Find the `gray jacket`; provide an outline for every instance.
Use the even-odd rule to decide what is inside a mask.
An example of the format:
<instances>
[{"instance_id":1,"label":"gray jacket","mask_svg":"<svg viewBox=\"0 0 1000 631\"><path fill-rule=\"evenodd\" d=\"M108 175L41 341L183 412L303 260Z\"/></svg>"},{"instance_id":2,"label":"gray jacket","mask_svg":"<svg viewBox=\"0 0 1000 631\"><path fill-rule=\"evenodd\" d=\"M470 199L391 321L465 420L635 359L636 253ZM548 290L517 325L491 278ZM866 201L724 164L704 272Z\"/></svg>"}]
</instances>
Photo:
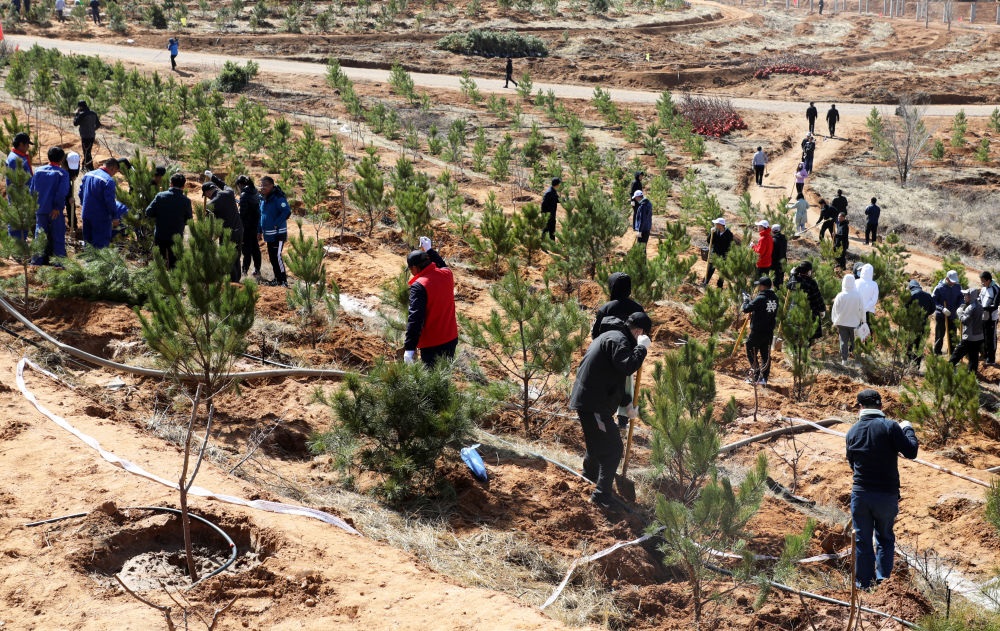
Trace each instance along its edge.
<instances>
[{"instance_id":1,"label":"gray jacket","mask_svg":"<svg viewBox=\"0 0 1000 631\"><path fill-rule=\"evenodd\" d=\"M969 291L971 299L970 303L960 306L956 312L962 327L962 340L966 340L971 342L984 340L983 319L983 311L982 306L979 301L979 289L972 289L967 291Z\"/></svg>"}]
</instances>

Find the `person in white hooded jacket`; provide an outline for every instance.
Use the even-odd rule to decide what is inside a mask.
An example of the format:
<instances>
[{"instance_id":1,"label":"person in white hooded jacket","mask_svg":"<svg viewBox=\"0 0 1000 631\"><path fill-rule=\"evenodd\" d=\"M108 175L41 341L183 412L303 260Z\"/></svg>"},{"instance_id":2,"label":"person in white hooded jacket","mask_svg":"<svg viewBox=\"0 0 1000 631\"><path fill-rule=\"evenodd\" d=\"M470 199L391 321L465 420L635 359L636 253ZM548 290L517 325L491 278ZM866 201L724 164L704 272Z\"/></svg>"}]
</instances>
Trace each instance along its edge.
<instances>
[{"instance_id":1,"label":"person in white hooded jacket","mask_svg":"<svg viewBox=\"0 0 1000 631\"><path fill-rule=\"evenodd\" d=\"M856 287L854 275L849 273L843 276L842 285L842 291L836 296L832 307L831 318L833 325L837 327L839 338L839 346L842 361L846 362L849 354L853 349L855 334L855 329L865 321L865 312L862 298Z\"/></svg>"},{"instance_id":2,"label":"person in white hooded jacket","mask_svg":"<svg viewBox=\"0 0 1000 631\"><path fill-rule=\"evenodd\" d=\"M871 314L875 314L875 308L879 298L879 288L877 284L873 279L874 267L870 264L864 264L860 271L860 275L856 283L857 290L861 297L863 306L866 314L865 322L871 326Z\"/></svg>"}]
</instances>

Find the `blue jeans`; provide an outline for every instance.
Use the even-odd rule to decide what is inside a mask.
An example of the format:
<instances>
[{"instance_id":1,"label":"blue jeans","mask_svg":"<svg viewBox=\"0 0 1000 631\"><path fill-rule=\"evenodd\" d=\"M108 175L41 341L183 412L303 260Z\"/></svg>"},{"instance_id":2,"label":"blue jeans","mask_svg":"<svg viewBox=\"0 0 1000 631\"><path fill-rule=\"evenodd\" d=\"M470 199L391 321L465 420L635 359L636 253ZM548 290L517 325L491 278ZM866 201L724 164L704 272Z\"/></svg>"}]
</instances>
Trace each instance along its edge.
<instances>
[{"instance_id":1,"label":"blue jeans","mask_svg":"<svg viewBox=\"0 0 1000 631\"><path fill-rule=\"evenodd\" d=\"M855 561L856 584L862 589L869 589L890 576L893 567L895 539L892 526L898 513L898 492L880 492L852 490L850 506L856 542ZM875 540L875 546L873 550L873 533Z\"/></svg>"}]
</instances>

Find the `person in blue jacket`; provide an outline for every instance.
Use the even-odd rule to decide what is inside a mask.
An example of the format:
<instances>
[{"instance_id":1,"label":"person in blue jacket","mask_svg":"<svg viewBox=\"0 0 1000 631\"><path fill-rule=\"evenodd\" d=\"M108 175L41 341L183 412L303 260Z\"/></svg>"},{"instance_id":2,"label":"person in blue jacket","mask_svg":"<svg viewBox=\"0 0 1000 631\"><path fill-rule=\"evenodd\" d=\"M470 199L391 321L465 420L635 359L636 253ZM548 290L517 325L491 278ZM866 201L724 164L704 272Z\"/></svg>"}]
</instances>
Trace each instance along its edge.
<instances>
[{"instance_id":1,"label":"person in blue jacket","mask_svg":"<svg viewBox=\"0 0 1000 631\"><path fill-rule=\"evenodd\" d=\"M33 258L32 265L48 265L52 256L66 257L65 239L66 225L64 211L70 190L70 177L68 172L61 166L65 157L65 152L61 147L53 146L47 152L48 164L36 170L30 184L30 190L37 194L38 207L36 211L36 238L43 232L47 238L44 254Z\"/></svg>"},{"instance_id":2,"label":"person in blue jacket","mask_svg":"<svg viewBox=\"0 0 1000 631\"><path fill-rule=\"evenodd\" d=\"M287 220L291 214L291 210L285 194L270 176L265 176L261 178L259 189L261 198L260 207L260 232L266 244L270 262L274 273L274 280L268 283L269 286L280 286L287 287L287 274L282 255L283 246L287 238Z\"/></svg>"},{"instance_id":3,"label":"person in blue jacket","mask_svg":"<svg viewBox=\"0 0 1000 631\"><path fill-rule=\"evenodd\" d=\"M179 50L179 39L171 37L166 46L170 53L170 59L172 66L172 70L177 70L176 58L178 54Z\"/></svg>"},{"instance_id":4,"label":"person in blue jacket","mask_svg":"<svg viewBox=\"0 0 1000 631\"><path fill-rule=\"evenodd\" d=\"M110 246L113 231L120 223L119 217L128 212L128 208L117 200L115 175L119 173L119 159L109 158L97 169L86 173L81 180L80 190L81 210L84 241L91 247L101 249Z\"/></svg>"},{"instance_id":5,"label":"person in blue jacket","mask_svg":"<svg viewBox=\"0 0 1000 631\"><path fill-rule=\"evenodd\" d=\"M644 250L648 240L652 226L652 215L653 213L652 204L647 197L646 199L642 190L636 190L632 197L635 204L633 216L633 227L637 234L636 242L643 244Z\"/></svg>"},{"instance_id":6,"label":"person in blue jacket","mask_svg":"<svg viewBox=\"0 0 1000 631\"><path fill-rule=\"evenodd\" d=\"M12 140L12 149L6 159L6 164L7 168L12 170L21 168L31 177L33 177L34 172L29 153L30 145L34 144L30 139L30 135L24 132L18 132ZM28 236L28 231L17 230L13 229L8 224L8 233L11 237L23 240L27 240ZM11 184L11 180L7 176L5 185L9 188Z\"/></svg>"},{"instance_id":7,"label":"person in blue jacket","mask_svg":"<svg viewBox=\"0 0 1000 631\"><path fill-rule=\"evenodd\" d=\"M943 343L947 336L949 352L953 351L957 345L957 337L958 328L957 311L964 303L960 281L957 271L951 269L934 289L932 295L936 306L935 321L935 338L933 349L934 355L941 355L943 351Z\"/></svg>"}]
</instances>

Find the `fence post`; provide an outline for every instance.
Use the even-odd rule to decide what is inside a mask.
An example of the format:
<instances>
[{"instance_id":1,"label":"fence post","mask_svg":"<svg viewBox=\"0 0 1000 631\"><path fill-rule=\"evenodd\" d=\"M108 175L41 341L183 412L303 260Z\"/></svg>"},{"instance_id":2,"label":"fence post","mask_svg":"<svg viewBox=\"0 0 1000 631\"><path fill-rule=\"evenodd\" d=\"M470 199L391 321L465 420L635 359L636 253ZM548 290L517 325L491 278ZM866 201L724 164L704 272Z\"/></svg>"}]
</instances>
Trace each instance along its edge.
<instances>
[{"instance_id":1,"label":"fence post","mask_svg":"<svg viewBox=\"0 0 1000 631\"><path fill-rule=\"evenodd\" d=\"M997 5L996 18L996 24L1000 25L1000 4Z\"/></svg>"},{"instance_id":2,"label":"fence post","mask_svg":"<svg viewBox=\"0 0 1000 631\"><path fill-rule=\"evenodd\" d=\"M969 21L970 23L974 23L976 14L976 2L972 2L970 8L970 12Z\"/></svg>"},{"instance_id":3,"label":"fence post","mask_svg":"<svg viewBox=\"0 0 1000 631\"><path fill-rule=\"evenodd\" d=\"M883 16L886 14L887 10L887 0L883 0L883 4L882 15Z\"/></svg>"}]
</instances>

